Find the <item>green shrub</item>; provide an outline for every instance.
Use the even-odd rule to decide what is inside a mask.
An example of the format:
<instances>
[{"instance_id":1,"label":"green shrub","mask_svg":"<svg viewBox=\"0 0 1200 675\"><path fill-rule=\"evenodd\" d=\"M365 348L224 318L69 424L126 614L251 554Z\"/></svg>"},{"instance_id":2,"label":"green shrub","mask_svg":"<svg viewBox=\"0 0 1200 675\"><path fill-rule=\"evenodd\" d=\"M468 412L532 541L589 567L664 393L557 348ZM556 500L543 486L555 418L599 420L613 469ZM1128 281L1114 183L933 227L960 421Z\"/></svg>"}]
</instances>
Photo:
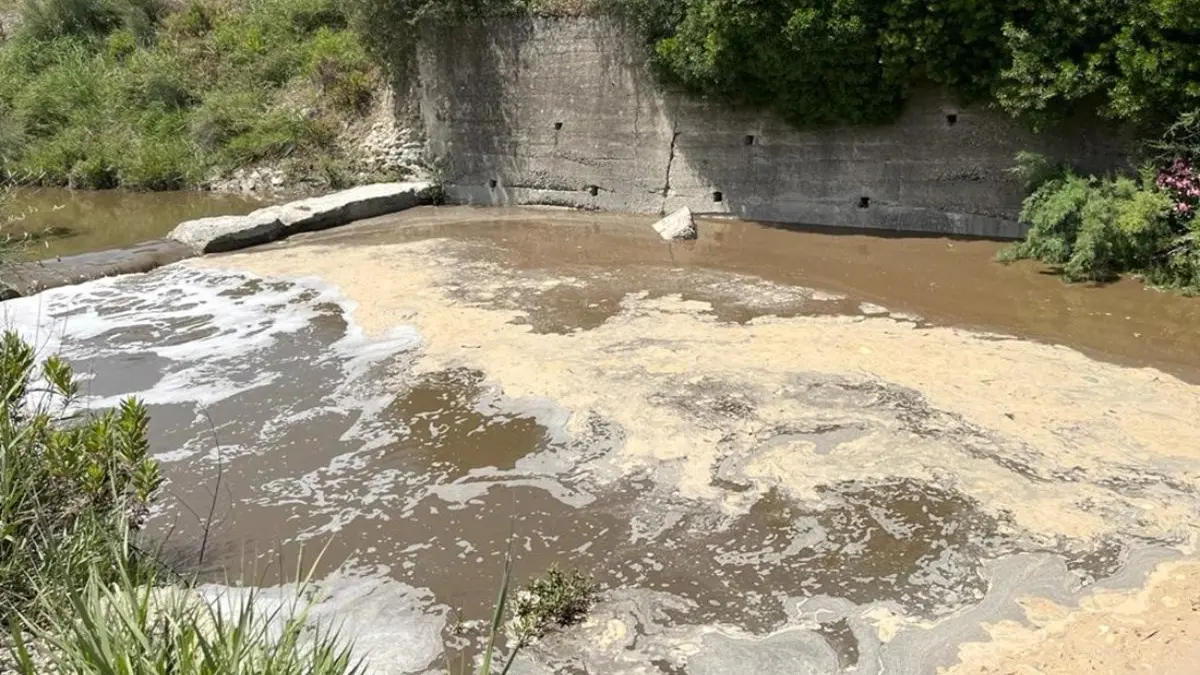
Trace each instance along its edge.
<instances>
[{"instance_id":1,"label":"green shrub","mask_svg":"<svg viewBox=\"0 0 1200 675\"><path fill-rule=\"evenodd\" d=\"M17 115L22 121L25 133L31 136L52 136L75 120L98 121L93 118L109 94L107 72L83 50L65 48L59 56L60 62L48 66L29 81L27 85L15 95L13 106Z\"/></svg>"},{"instance_id":2,"label":"green shrub","mask_svg":"<svg viewBox=\"0 0 1200 675\"><path fill-rule=\"evenodd\" d=\"M113 60L120 61L133 54L137 49L138 44L136 36L130 31L122 29L122 30L115 31L108 36L106 47L106 53L109 58Z\"/></svg>"},{"instance_id":3,"label":"green shrub","mask_svg":"<svg viewBox=\"0 0 1200 675\"><path fill-rule=\"evenodd\" d=\"M4 168L13 159L24 153L26 141L22 124L12 111L0 104L0 169ZM0 183L4 182L4 176L0 170Z\"/></svg>"},{"instance_id":4,"label":"green shrub","mask_svg":"<svg viewBox=\"0 0 1200 675\"><path fill-rule=\"evenodd\" d=\"M198 170L202 165L180 129L178 134L145 137L128 151L120 165L120 184L128 188L143 190L179 190L199 180L202 176Z\"/></svg>"},{"instance_id":5,"label":"green shrub","mask_svg":"<svg viewBox=\"0 0 1200 675\"><path fill-rule=\"evenodd\" d=\"M922 78L944 86L966 101L986 100L990 97L999 72L1010 59L1003 30L1005 23L1026 13L1030 3L1021 1L959 0L892 0L881 5L888 18L879 36L880 64L893 80L906 83Z\"/></svg>"},{"instance_id":6,"label":"green shrub","mask_svg":"<svg viewBox=\"0 0 1200 675\"><path fill-rule=\"evenodd\" d=\"M21 10L21 31L26 36L41 41L62 37L102 37L119 28L124 28L142 44L149 44L153 39L155 29L165 13L165 6L161 0L24 0Z\"/></svg>"},{"instance_id":7,"label":"green shrub","mask_svg":"<svg viewBox=\"0 0 1200 675\"><path fill-rule=\"evenodd\" d=\"M231 4L210 0L195 0L166 13L160 0L30 0L32 9L44 14L44 28L22 32L0 45L0 174L28 182L91 188L123 186L139 189L173 189L199 185L215 169L223 173L249 164L286 158L321 174L318 156L328 150L336 128L347 118L361 114L372 99L377 70L357 36L345 29L346 17L335 0L259 0ZM337 182L357 180L357 174L338 171Z\"/></svg>"},{"instance_id":8,"label":"green shrub","mask_svg":"<svg viewBox=\"0 0 1200 675\"><path fill-rule=\"evenodd\" d=\"M1035 259L1053 265L1070 281L1109 281L1124 273L1133 272L1167 285L1187 284L1185 278L1196 273L1177 260L1172 260L1171 247L1188 231L1176 214L1171 196L1155 186L1149 175L1138 181L1124 177L1112 179L1085 178L1069 172L1065 175L1045 181L1025 201L1020 218L1030 228L1026 240L1006 250L1002 260Z\"/></svg>"},{"instance_id":9,"label":"green shrub","mask_svg":"<svg viewBox=\"0 0 1200 675\"><path fill-rule=\"evenodd\" d=\"M229 139L222 151L225 157L236 164L248 164L263 160L285 158L301 150L327 147L333 142L334 130L320 120L308 118L292 110L272 110L254 120L251 127Z\"/></svg>"},{"instance_id":10,"label":"green shrub","mask_svg":"<svg viewBox=\"0 0 1200 675\"><path fill-rule=\"evenodd\" d=\"M191 118L189 133L193 141L206 152L217 151L231 139L249 131L266 108L265 92L258 90L239 90L213 91L205 99Z\"/></svg>"},{"instance_id":11,"label":"green shrub","mask_svg":"<svg viewBox=\"0 0 1200 675\"><path fill-rule=\"evenodd\" d=\"M109 579L121 561L112 557L130 532L140 527L160 481L157 464L148 457L146 409L133 398L122 402L117 410L67 419L64 414L80 389L68 364L54 356L38 362L32 347L11 330L0 337L0 616L9 617L26 607L34 598L55 588L80 588L90 575L99 573Z\"/></svg>"},{"instance_id":12,"label":"green shrub","mask_svg":"<svg viewBox=\"0 0 1200 675\"><path fill-rule=\"evenodd\" d=\"M7 163L7 169L18 181L92 189L105 189L115 187L117 182L116 152L105 136L82 127L73 127L35 144L19 160Z\"/></svg>"},{"instance_id":13,"label":"green shrub","mask_svg":"<svg viewBox=\"0 0 1200 675\"><path fill-rule=\"evenodd\" d=\"M1096 103L1104 114L1155 135L1182 112L1200 104L1200 79L1194 65L1200 61L1197 14L1191 0L1050 0L1042 3L1031 0L700 0L608 0L622 10L651 46L652 60L663 77L697 93L774 109L784 118L800 126L888 121L898 113L910 85L927 80L939 84L964 101L991 101L1035 127L1046 127Z\"/></svg>"},{"instance_id":14,"label":"green shrub","mask_svg":"<svg viewBox=\"0 0 1200 675\"><path fill-rule=\"evenodd\" d=\"M905 83L889 76L879 64L878 39L884 17L872 0L849 0L833 3L809 0L735 3L724 0L693 0L673 35L656 42L653 59L660 71L690 90L737 103L771 108L796 126L813 126L837 123L875 123L889 121L899 113Z\"/></svg>"},{"instance_id":15,"label":"green shrub","mask_svg":"<svg viewBox=\"0 0 1200 675\"><path fill-rule=\"evenodd\" d=\"M165 21L168 32L186 37L198 37L206 35L213 29L213 13L208 6L197 0L191 0L184 11L168 16Z\"/></svg>"},{"instance_id":16,"label":"green shrub","mask_svg":"<svg viewBox=\"0 0 1200 675\"><path fill-rule=\"evenodd\" d=\"M103 35L119 26L120 17L112 2L108 0L25 0L21 10L21 31L37 40L49 40L57 37Z\"/></svg>"},{"instance_id":17,"label":"green shrub","mask_svg":"<svg viewBox=\"0 0 1200 675\"><path fill-rule=\"evenodd\" d=\"M111 189L119 186L119 169L113 162L112 158L99 152L80 153L79 158L68 168L66 176L66 184L70 187L78 189Z\"/></svg>"}]
</instances>

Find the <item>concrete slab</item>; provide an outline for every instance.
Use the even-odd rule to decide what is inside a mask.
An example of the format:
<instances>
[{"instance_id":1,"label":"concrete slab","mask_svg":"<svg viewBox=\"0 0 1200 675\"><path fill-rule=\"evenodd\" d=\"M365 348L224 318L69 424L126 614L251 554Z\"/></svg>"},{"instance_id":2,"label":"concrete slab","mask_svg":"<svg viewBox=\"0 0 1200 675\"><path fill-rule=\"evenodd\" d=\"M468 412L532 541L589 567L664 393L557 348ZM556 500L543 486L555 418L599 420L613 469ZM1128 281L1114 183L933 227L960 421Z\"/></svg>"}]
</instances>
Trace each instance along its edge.
<instances>
[{"instance_id":1,"label":"concrete slab","mask_svg":"<svg viewBox=\"0 0 1200 675\"><path fill-rule=\"evenodd\" d=\"M278 211L273 208L259 210L244 216L222 216L198 219L181 223L168 235L169 239L185 244L197 254L211 253L235 250L273 241L283 236L284 230Z\"/></svg>"},{"instance_id":2,"label":"concrete slab","mask_svg":"<svg viewBox=\"0 0 1200 675\"><path fill-rule=\"evenodd\" d=\"M404 210L432 200L433 184L428 182L398 182L365 185L323 196L302 200L266 210L277 214L283 228L283 237L300 232L316 231L345 224L349 222Z\"/></svg>"}]
</instances>

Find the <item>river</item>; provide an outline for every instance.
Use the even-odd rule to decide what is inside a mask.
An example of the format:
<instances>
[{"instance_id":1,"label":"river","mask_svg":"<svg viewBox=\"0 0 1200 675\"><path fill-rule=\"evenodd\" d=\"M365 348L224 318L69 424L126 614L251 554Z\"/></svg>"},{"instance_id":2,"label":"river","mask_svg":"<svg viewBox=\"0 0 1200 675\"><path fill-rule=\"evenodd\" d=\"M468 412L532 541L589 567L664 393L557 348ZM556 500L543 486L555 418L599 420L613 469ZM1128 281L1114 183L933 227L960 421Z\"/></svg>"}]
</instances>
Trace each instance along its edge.
<instances>
[{"instance_id":1,"label":"river","mask_svg":"<svg viewBox=\"0 0 1200 675\"><path fill-rule=\"evenodd\" d=\"M272 585L311 565L331 593L321 611L342 618L379 673L438 672L445 630L457 617L487 618L509 533L514 533L518 581L557 563L582 568L607 588L591 622L534 645L513 672L694 673L983 672L1028 634L984 632L985 624L1029 617L1029 597L1068 614L1097 592L1142 587L1158 564L1191 556L1198 532L1200 309L1196 302L1124 282L1103 287L1069 286L1035 266L991 263L1000 243L798 231L737 221L704 220L697 242L662 243L644 218L551 210L422 208L237 254L188 261L145 274L100 280L3 303L5 318L48 352L60 351L89 376L87 405L101 408L134 393L151 404L153 445L168 481L150 524L179 562L211 578ZM1149 641L1121 653L1148 659Z\"/></svg>"},{"instance_id":2,"label":"river","mask_svg":"<svg viewBox=\"0 0 1200 675\"><path fill-rule=\"evenodd\" d=\"M209 216L245 214L263 206L266 202L242 195L204 192L177 192L81 191L52 188L24 188L13 191L0 212L0 234L28 242L21 255L29 259L50 258L127 247L163 237L180 222Z\"/></svg>"}]
</instances>

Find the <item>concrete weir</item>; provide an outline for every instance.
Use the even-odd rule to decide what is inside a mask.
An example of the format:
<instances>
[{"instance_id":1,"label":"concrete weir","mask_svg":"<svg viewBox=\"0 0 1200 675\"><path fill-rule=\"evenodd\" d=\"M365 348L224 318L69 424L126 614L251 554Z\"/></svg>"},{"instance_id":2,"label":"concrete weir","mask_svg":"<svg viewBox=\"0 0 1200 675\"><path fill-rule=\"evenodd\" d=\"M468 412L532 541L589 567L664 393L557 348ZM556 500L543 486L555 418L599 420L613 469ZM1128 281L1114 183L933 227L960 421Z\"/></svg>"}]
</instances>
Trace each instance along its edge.
<instances>
[{"instance_id":1,"label":"concrete weir","mask_svg":"<svg viewBox=\"0 0 1200 675\"><path fill-rule=\"evenodd\" d=\"M326 195L261 209L245 216L223 216L204 218L181 223L163 240L146 242L133 247L10 265L0 272L0 300L27 295L49 289L122 274L141 273L196 255L232 250L267 243L301 232L314 231L347 224L353 221L397 212L433 201L436 188L429 182L402 182L365 185Z\"/></svg>"}]
</instances>

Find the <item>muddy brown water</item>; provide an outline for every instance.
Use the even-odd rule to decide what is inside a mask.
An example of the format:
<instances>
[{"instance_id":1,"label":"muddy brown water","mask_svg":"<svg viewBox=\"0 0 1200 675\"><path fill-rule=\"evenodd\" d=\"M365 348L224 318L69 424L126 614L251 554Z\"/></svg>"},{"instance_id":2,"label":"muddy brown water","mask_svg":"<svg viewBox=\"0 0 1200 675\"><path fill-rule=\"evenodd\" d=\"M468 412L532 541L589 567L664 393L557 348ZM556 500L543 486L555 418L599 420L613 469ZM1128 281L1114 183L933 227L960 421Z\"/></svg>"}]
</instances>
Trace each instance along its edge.
<instances>
[{"instance_id":1,"label":"muddy brown water","mask_svg":"<svg viewBox=\"0 0 1200 675\"><path fill-rule=\"evenodd\" d=\"M1110 284L1066 284L1046 266L1032 261L1000 265L994 258L1006 242L957 239L702 219L697 240L661 246L650 228L636 229L633 224L650 224L654 219L606 214L572 215L572 228L556 224L554 212L490 211L485 218L464 207L452 210L425 209L404 216L402 230L391 217L364 222L351 229L317 234L309 240L363 245L437 237L485 242L480 254L520 269L554 269L587 268L607 283L590 284L584 292L568 286L538 296L532 319L541 330L596 326L617 311L623 294L650 287L659 293L683 292L687 298L713 300L705 288L688 288L662 270L696 267L749 275L778 283L811 287L852 297L851 302L825 306L821 311L844 312L862 302L876 303L896 312L910 312L929 322L1003 333L1068 346L1124 365L1156 367L1194 382L1200 380L1200 301L1147 287L1131 277ZM716 309L723 320L747 320L757 313L726 299Z\"/></svg>"},{"instance_id":2,"label":"muddy brown water","mask_svg":"<svg viewBox=\"0 0 1200 675\"><path fill-rule=\"evenodd\" d=\"M627 432L599 411L568 410L553 400L509 396L484 372L460 366L421 371L421 322L369 338L353 325L353 305L322 280L271 280L183 264L142 275L105 280L6 303L6 317L89 374L90 405L111 405L118 396L136 392L152 405L152 442L169 482L150 528L182 567L200 570L209 578L273 585L314 564L317 578L348 568L404 585L390 606L381 588L338 606L373 625L360 628L369 641L406 645L405 656L379 672L431 672L455 610L468 618L487 618L510 532L520 581L555 563L581 568L609 589L612 609L633 634L626 648L646 670L608 662L588 650L618 634L587 634L592 646L553 642L520 672L621 672L840 672L878 672L894 659L922 666L887 672L929 672L954 652L880 657L882 646L864 612L886 606L915 620L945 622L984 603L998 583L986 566L1031 555L1055 567L1055 584L1076 589L1117 574L1136 552L1175 542L1120 537L1101 541L1048 540L932 479L857 480L852 474L823 486L810 501L769 489L736 515L670 489L671 465L612 475ZM460 272L437 290L465 306L510 311L534 333L572 335L597 329L623 311L631 294L707 302L718 322L744 323L761 316L850 315L887 311L918 315L917 325L961 325L1062 344L1126 365L1153 366L1196 382L1200 367L1200 303L1124 282L1103 287L1067 286L1034 264L993 264L1000 243L797 231L734 221L704 220L698 241L662 244L640 218L548 210L423 209L298 238L270 249L315 245L352 249L443 238ZM764 397L720 381L681 385L650 401L695 420L697 430L769 426L760 412L773 398L794 398L840 421L769 428L757 451L802 441L824 456L888 427L915 438L944 432L913 417L931 413L890 405L910 394L821 375ZM713 484L734 501L751 488L735 456L713 467ZM752 643L714 631L718 625L755 637Z\"/></svg>"},{"instance_id":3,"label":"muddy brown water","mask_svg":"<svg viewBox=\"0 0 1200 675\"><path fill-rule=\"evenodd\" d=\"M201 217L245 214L263 206L266 202L240 195L202 192L164 192L142 193L118 190L104 191L77 191L54 188L27 188L14 191L0 213L0 225L3 233L18 238L28 236L30 241L23 255L29 259L40 259L128 247L163 237L180 222Z\"/></svg>"}]
</instances>

